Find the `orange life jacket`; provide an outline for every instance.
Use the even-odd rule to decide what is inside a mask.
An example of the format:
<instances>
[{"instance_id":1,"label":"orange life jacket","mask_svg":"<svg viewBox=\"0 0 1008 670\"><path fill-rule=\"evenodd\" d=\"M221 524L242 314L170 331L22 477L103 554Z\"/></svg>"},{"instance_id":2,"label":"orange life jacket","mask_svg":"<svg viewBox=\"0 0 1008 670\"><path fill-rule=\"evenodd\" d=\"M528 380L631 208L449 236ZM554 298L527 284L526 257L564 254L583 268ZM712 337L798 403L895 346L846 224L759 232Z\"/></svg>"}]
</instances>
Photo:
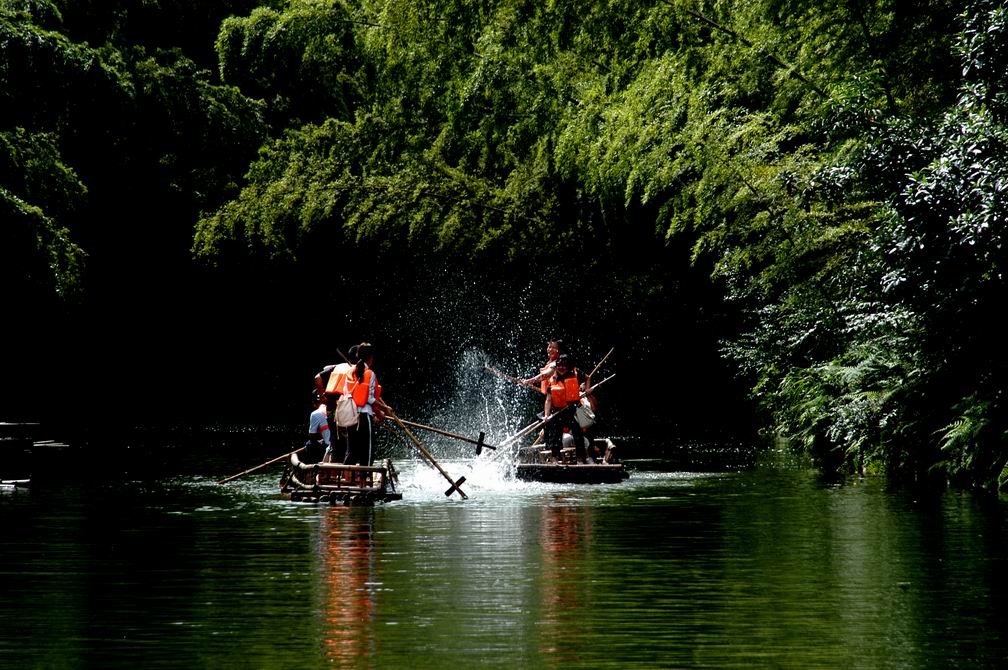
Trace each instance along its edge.
<instances>
[{"instance_id":1,"label":"orange life jacket","mask_svg":"<svg viewBox=\"0 0 1008 670\"><path fill-rule=\"evenodd\" d=\"M344 389L344 384L354 367L344 363L336 366L331 372L325 391L326 394L341 394ZM380 399L382 390L381 384L376 383L375 392L376 399Z\"/></svg>"},{"instance_id":2,"label":"orange life jacket","mask_svg":"<svg viewBox=\"0 0 1008 670\"><path fill-rule=\"evenodd\" d=\"M344 390L344 384L350 371L354 368L346 363L342 363L335 366L331 372L325 390L325 394L341 394Z\"/></svg>"},{"instance_id":3,"label":"orange life jacket","mask_svg":"<svg viewBox=\"0 0 1008 670\"><path fill-rule=\"evenodd\" d=\"M577 376L577 372L575 369L572 374L564 379L558 381L555 377L551 380L549 391L553 408L557 409L561 409L565 407L570 403L574 403L578 401L580 396L580 388Z\"/></svg>"},{"instance_id":4,"label":"orange life jacket","mask_svg":"<svg viewBox=\"0 0 1008 670\"><path fill-rule=\"evenodd\" d=\"M348 392L350 393L355 403L359 407L363 407L368 403L370 382L373 376L373 373L370 368L365 368L363 381L358 381L354 375L352 370L346 374ZM377 388L376 390L376 398L377 396Z\"/></svg>"}]
</instances>

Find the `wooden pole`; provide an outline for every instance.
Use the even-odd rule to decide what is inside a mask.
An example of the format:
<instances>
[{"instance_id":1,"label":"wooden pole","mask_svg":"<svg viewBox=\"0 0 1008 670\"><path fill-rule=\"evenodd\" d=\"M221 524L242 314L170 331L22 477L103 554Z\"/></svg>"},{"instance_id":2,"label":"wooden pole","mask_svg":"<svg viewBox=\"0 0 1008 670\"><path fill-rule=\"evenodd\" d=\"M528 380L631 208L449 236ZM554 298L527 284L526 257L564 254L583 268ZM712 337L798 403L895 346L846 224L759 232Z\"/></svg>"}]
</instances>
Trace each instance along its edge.
<instances>
[{"instance_id":1,"label":"wooden pole","mask_svg":"<svg viewBox=\"0 0 1008 670\"><path fill-rule=\"evenodd\" d=\"M382 401L383 407L396 424L400 427L417 449L441 474L452 486L444 494L449 497L453 492L457 491L462 499L467 499L468 497L459 486L467 479L463 476L455 482L451 477L422 445L420 442L404 423L396 414L392 408Z\"/></svg>"},{"instance_id":2,"label":"wooden pole","mask_svg":"<svg viewBox=\"0 0 1008 670\"><path fill-rule=\"evenodd\" d=\"M590 377L594 375L613 351L614 351L614 346L601 360L595 367L592 371L588 376Z\"/></svg>"},{"instance_id":3,"label":"wooden pole","mask_svg":"<svg viewBox=\"0 0 1008 670\"><path fill-rule=\"evenodd\" d=\"M401 419L402 423L412 427L427 430L433 432L462 441L474 444L482 448L489 448L495 450L497 447L484 443L483 441L474 439L431 426L413 422Z\"/></svg>"},{"instance_id":4,"label":"wooden pole","mask_svg":"<svg viewBox=\"0 0 1008 670\"><path fill-rule=\"evenodd\" d=\"M386 422L382 422L382 426L386 428L388 432L396 438L402 445L406 447L407 451L413 447L413 445L403 438L403 437L399 432L395 430Z\"/></svg>"},{"instance_id":5,"label":"wooden pole","mask_svg":"<svg viewBox=\"0 0 1008 670\"><path fill-rule=\"evenodd\" d=\"M529 388L534 390L541 394L546 395L539 386L530 386L525 384L523 380L517 378L502 372L491 366L485 363L485 370L500 377L526 388Z\"/></svg>"},{"instance_id":6,"label":"wooden pole","mask_svg":"<svg viewBox=\"0 0 1008 670\"><path fill-rule=\"evenodd\" d=\"M281 460L285 458L289 458L292 455L304 450L305 446L300 448L286 454L279 456L261 464L249 469L216 482L218 484L222 484L238 478Z\"/></svg>"}]
</instances>

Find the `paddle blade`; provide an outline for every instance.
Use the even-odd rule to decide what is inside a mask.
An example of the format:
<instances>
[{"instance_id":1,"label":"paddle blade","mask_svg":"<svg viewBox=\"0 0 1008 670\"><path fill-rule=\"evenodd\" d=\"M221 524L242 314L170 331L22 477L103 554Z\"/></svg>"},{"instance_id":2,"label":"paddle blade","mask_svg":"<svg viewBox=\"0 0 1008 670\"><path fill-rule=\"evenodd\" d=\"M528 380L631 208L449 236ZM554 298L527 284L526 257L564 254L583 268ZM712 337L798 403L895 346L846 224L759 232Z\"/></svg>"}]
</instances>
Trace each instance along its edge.
<instances>
[{"instance_id":1,"label":"paddle blade","mask_svg":"<svg viewBox=\"0 0 1008 670\"><path fill-rule=\"evenodd\" d=\"M445 492L445 496L448 497L455 491L457 490L462 498L468 498L460 488L461 484L466 481L465 475L453 483L453 485Z\"/></svg>"}]
</instances>

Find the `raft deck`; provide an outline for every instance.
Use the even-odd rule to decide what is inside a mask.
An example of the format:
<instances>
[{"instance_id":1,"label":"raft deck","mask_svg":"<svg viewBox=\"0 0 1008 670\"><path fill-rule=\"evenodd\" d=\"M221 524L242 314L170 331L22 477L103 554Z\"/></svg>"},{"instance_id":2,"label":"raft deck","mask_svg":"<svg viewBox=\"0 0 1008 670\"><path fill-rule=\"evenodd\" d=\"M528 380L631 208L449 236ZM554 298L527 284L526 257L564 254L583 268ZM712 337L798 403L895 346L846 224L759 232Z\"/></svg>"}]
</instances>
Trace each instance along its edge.
<instances>
[{"instance_id":1,"label":"raft deck","mask_svg":"<svg viewBox=\"0 0 1008 670\"><path fill-rule=\"evenodd\" d=\"M323 462L315 463L303 463L293 453L280 480L280 491L292 501L352 505L372 505L377 502L388 502L402 499L402 494L395 491L397 474L390 460L386 459L382 466L362 466Z\"/></svg>"},{"instance_id":2,"label":"raft deck","mask_svg":"<svg viewBox=\"0 0 1008 670\"><path fill-rule=\"evenodd\" d=\"M597 438L591 441L591 453L594 463L576 463L575 448L567 446L561 450L561 462L552 462L552 452L541 444L523 448L519 450L515 476L520 480L556 483L587 484L618 483L630 477L623 464L618 461L615 446L609 438Z\"/></svg>"}]
</instances>

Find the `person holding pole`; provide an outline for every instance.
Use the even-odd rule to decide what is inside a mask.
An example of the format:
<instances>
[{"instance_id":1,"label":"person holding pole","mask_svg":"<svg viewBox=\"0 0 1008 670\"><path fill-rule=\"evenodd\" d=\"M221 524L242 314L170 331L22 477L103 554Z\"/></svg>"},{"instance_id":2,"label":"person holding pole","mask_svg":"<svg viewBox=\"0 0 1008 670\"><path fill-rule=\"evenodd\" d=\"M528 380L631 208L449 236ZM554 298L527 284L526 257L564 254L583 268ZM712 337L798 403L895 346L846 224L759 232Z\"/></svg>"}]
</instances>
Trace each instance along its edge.
<instances>
[{"instance_id":1,"label":"person holding pole","mask_svg":"<svg viewBox=\"0 0 1008 670\"><path fill-rule=\"evenodd\" d=\"M581 399L581 390L576 369L572 367L567 354L560 354L556 359L554 372L549 381L549 387L544 414L544 421L555 414L556 416L544 425L546 446L551 450L553 459L557 462L562 462L561 453L565 429L570 433L574 440L576 460L580 463L587 463L587 454L581 426L576 419L575 410Z\"/></svg>"},{"instance_id":2,"label":"person holding pole","mask_svg":"<svg viewBox=\"0 0 1008 670\"><path fill-rule=\"evenodd\" d=\"M356 354L356 362L347 375L346 390L352 397L358 412L358 423L347 428L347 447L343 463L349 465L361 465L372 466L374 461L373 432L375 413L377 378L371 367L373 363L373 349L371 343L363 342L350 350Z\"/></svg>"},{"instance_id":3,"label":"person holding pole","mask_svg":"<svg viewBox=\"0 0 1008 670\"><path fill-rule=\"evenodd\" d=\"M540 391L543 395L548 396L550 380L554 373L556 361L561 354L567 354L566 349L561 339L548 340L546 350L548 359L546 365L541 368L538 374L526 379L519 380L521 384L534 388L538 386ZM540 431L539 435L536 440L536 442L543 440L545 435L544 431ZM544 400L544 404L543 417L547 416L547 404Z\"/></svg>"},{"instance_id":4,"label":"person holding pole","mask_svg":"<svg viewBox=\"0 0 1008 670\"><path fill-rule=\"evenodd\" d=\"M526 386L532 387L539 386L540 390L545 394L551 377L553 374L556 361L560 355L566 353L563 341L559 339L555 339L547 341L547 355L548 359L546 365L541 368L538 374L526 379L522 379L521 383Z\"/></svg>"}]
</instances>

